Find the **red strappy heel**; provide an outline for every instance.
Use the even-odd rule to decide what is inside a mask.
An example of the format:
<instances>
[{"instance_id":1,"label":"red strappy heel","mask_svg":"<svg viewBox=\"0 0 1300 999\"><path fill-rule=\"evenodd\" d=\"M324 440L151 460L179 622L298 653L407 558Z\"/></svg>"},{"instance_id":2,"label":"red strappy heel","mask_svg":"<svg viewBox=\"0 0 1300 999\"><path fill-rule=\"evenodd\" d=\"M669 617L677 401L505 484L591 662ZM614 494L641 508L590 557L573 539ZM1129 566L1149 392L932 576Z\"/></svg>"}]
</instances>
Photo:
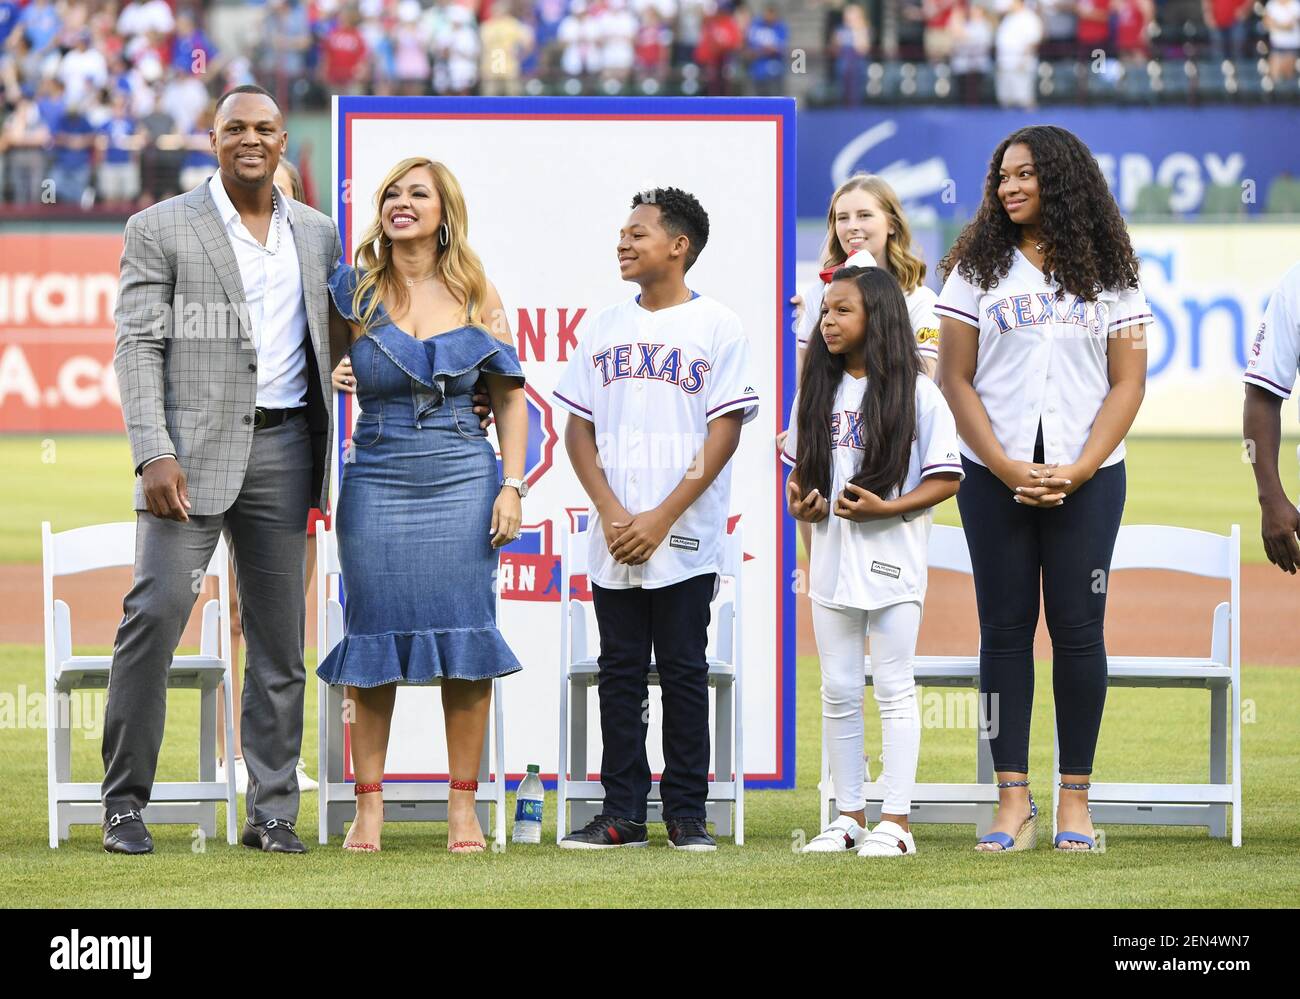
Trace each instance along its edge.
<instances>
[{"instance_id":1,"label":"red strappy heel","mask_svg":"<svg viewBox=\"0 0 1300 999\"><path fill-rule=\"evenodd\" d=\"M479 853L486 850L486 842L472 841L458 841L448 844L448 851L457 854ZM477 780L469 781L451 780L448 787L453 790L476 792L478 788Z\"/></svg>"},{"instance_id":2,"label":"red strappy heel","mask_svg":"<svg viewBox=\"0 0 1300 999\"><path fill-rule=\"evenodd\" d=\"M363 843L349 843L345 841L343 845L343 850L349 852L369 853L382 852L377 844ZM354 795L358 796L365 793L376 793L382 791L382 782L374 783L355 783L354 788Z\"/></svg>"}]
</instances>

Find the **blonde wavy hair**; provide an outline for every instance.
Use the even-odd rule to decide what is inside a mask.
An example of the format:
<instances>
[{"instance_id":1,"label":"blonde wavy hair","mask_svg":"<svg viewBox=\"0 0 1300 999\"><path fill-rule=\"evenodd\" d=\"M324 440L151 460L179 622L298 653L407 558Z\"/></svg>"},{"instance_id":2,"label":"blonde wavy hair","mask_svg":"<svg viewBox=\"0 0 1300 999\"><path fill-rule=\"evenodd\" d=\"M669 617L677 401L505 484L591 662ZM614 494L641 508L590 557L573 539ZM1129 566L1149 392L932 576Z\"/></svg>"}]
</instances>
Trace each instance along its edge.
<instances>
[{"instance_id":1,"label":"blonde wavy hair","mask_svg":"<svg viewBox=\"0 0 1300 999\"><path fill-rule=\"evenodd\" d=\"M837 203L841 196L853 190L863 190L874 197L888 218L895 232L886 239L886 258L884 265L898 281L905 293L910 293L923 283L927 268L920 256L913 251L911 231L897 195L891 186L878 175L859 173L850 177L836 189L831 199L827 218L828 232L822 248L823 268L837 267L844 263L847 257L836 235L835 215Z\"/></svg>"},{"instance_id":2,"label":"blonde wavy hair","mask_svg":"<svg viewBox=\"0 0 1300 999\"><path fill-rule=\"evenodd\" d=\"M436 233L436 276L464 307L465 324L486 328L483 312L488 282L481 260L469 244L467 211L462 190L456 178L443 163L420 157L410 157L400 161L390 169L375 193L376 218L361 237L354 263L359 276L353 297L353 312L360 318L362 329L369 329L382 299L397 303L399 312L404 312L409 302L408 291L393 269L391 241L384 235L381 218L384 193L413 168L428 167L433 175L435 189L441 202L442 222L448 226L448 243L443 247Z\"/></svg>"}]
</instances>

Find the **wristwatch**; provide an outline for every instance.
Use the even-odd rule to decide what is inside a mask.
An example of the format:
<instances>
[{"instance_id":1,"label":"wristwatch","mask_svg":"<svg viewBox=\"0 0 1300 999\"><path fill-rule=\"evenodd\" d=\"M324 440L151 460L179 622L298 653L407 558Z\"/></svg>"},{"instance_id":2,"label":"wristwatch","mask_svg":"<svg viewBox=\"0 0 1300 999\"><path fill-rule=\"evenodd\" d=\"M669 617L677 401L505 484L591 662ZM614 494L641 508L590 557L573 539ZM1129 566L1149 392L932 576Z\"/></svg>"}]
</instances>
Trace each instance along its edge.
<instances>
[{"instance_id":1,"label":"wristwatch","mask_svg":"<svg viewBox=\"0 0 1300 999\"><path fill-rule=\"evenodd\" d=\"M517 490L521 499L527 497L529 490L529 486L524 480L516 478L511 478L507 477L501 483L502 487L508 486L513 487Z\"/></svg>"}]
</instances>

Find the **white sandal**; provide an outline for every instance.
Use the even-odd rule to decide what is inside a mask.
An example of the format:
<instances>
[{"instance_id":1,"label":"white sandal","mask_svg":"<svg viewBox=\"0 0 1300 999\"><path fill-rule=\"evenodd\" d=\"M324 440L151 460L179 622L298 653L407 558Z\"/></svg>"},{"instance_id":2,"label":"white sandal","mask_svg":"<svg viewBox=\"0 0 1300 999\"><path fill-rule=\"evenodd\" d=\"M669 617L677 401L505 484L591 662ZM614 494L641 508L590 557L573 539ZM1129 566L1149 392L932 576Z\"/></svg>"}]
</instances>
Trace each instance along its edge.
<instances>
[{"instance_id":1,"label":"white sandal","mask_svg":"<svg viewBox=\"0 0 1300 999\"><path fill-rule=\"evenodd\" d=\"M801 849L800 853L844 853L858 849L867 837L867 830L848 815L840 815L824 830L810 841Z\"/></svg>"},{"instance_id":2,"label":"white sandal","mask_svg":"<svg viewBox=\"0 0 1300 999\"><path fill-rule=\"evenodd\" d=\"M882 821L868 834L858 852L859 857L891 857L913 855L917 853L914 839L911 833L892 821Z\"/></svg>"}]
</instances>

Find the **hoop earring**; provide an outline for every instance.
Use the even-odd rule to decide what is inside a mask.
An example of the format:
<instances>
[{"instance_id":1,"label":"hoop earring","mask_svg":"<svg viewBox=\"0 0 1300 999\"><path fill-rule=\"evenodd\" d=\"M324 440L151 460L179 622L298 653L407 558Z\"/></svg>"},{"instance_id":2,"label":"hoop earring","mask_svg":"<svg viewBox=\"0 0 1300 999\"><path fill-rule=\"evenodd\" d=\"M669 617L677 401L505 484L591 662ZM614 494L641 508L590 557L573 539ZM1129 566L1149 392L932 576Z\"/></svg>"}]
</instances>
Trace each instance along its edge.
<instances>
[{"instance_id":1,"label":"hoop earring","mask_svg":"<svg viewBox=\"0 0 1300 999\"><path fill-rule=\"evenodd\" d=\"M449 244L449 228L446 222L444 220L439 229L439 244L444 247Z\"/></svg>"}]
</instances>

